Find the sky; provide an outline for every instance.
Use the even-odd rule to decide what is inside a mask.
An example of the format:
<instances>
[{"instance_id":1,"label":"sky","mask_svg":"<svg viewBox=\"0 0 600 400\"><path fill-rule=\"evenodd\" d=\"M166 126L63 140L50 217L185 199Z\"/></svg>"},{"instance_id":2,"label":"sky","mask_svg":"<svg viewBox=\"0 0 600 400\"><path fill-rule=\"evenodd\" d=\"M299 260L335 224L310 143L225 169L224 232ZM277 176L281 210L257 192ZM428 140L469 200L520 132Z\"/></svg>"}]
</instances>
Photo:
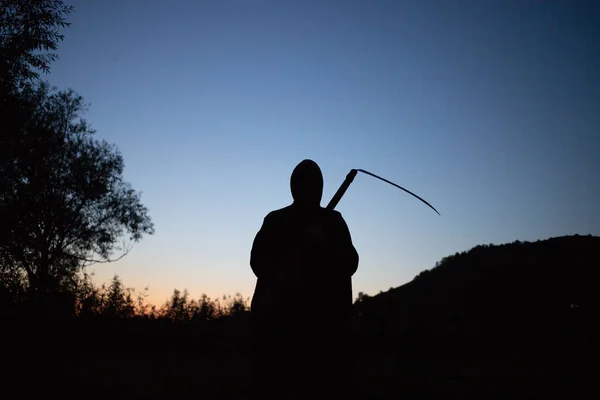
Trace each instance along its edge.
<instances>
[{"instance_id":1,"label":"sky","mask_svg":"<svg viewBox=\"0 0 600 400\"><path fill-rule=\"evenodd\" d=\"M157 231L134 245L129 255L116 262L91 267L99 284L118 274L126 286L141 290L147 287L151 303L163 304L175 289L187 289L192 298L238 293L251 298L256 281L249 264L251 244L267 213L292 203L289 180L293 168L306 157L319 163L324 175L324 207L352 168L362 168L397 183L426 199L441 213L441 217L412 196L367 175L358 175L336 208L343 214L361 259L353 280L354 291L373 295L405 283L446 256L483 244L531 241L572 234L600 235L600 44L600 1L467 1L247 0L161 1L105 0L64 2L76 6L47 81L61 89L72 88L91 106L84 116L100 137L117 146L125 159L125 177L141 195Z\"/></svg>"}]
</instances>

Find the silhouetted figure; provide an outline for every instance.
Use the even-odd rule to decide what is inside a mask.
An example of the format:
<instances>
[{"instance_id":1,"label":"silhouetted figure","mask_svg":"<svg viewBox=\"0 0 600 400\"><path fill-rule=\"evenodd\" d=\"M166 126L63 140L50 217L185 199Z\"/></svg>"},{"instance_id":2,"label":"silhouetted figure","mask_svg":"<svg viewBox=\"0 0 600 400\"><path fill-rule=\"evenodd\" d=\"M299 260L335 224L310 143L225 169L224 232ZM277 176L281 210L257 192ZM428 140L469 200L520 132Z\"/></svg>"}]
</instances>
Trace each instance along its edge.
<instances>
[{"instance_id":1,"label":"silhouetted figure","mask_svg":"<svg viewBox=\"0 0 600 400\"><path fill-rule=\"evenodd\" d=\"M253 271L258 278L251 306L254 331L254 369L253 390L255 398L283 398L292 394L314 398L320 395L336 397L349 388L353 380L352 345L352 291L351 278L358 268L358 255L352 243L350 232L340 212L320 207L323 188L323 177L319 167L313 160L305 160L296 166L291 177L291 190L294 201L290 206L268 213L254 240L250 262Z\"/></svg>"}]
</instances>

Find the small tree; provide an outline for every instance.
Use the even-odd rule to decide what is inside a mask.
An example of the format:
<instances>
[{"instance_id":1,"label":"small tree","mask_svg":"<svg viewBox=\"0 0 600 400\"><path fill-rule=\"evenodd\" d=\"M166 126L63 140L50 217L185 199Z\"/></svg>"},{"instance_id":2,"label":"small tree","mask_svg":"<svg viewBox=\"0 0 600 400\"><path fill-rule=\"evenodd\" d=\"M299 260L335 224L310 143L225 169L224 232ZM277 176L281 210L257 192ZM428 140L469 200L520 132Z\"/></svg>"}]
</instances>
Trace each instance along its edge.
<instances>
[{"instance_id":1,"label":"small tree","mask_svg":"<svg viewBox=\"0 0 600 400\"><path fill-rule=\"evenodd\" d=\"M369 295L364 293L365 292L359 292L355 301L355 303L359 303L364 301L370 298L370 296Z\"/></svg>"},{"instance_id":2,"label":"small tree","mask_svg":"<svg viewBox=\"0 0 600 400\"><path fill-rule=\"evenodd\" d=\"M107 290L103 312L104 316L111 318L130 318L134 316L135 312L135 305L131 294L132 290L130 289L126 289L117 275L115 275L112 280Z\"/></svg>"},{"instance_id":3,"label":"small tree","mask_svg":"<svg viewBox=\"0 0 600 400\"><path fill-rule=\"evenodd\" d=\"M186 289L182 294L178 289L174 289L174 291L171 297L164 306L163 309L164 310L163 315L168 319L172 321L176 321L180 322L189 320L191 316L189 312L189 308L190 304L188 300L189 295Z\"/></svg>"},{"instance_id":4,"label":"small tree","mask_svg":"<svg viewBox=\"0 0 600 400\"><path fill-rule=\"evenodd\" d=\"M89 274L84 272L75 289L76 297L77 295L76 310L76 314L80 316L89 317L97 317L103 312L103 299L99 289L92 280L93 274Z\"/></svg>"},{"instance_id":5,"label":"small tree","mask_svg":"<svg viewBox=\"0 0 600 400\"><path fill-rule=\"evenodd\" d=\"M248 303L246 298L245 300L240 293L236 293L233 298L229 297L226 308L226 315L238 315L243 313L248 310Z\"/></svg>"},{"instance_id":6,"label":"small tree","mask_svg":"<svg viewBox=\"0 0 600 400\"><path fill-rule=\"evenodd\" d=\"M216 303L211 300L206 294L203 294L198 302L198 315L200 320L211 320L217 317L218 311L216 307Z\"/></svg>"}]
</instances>

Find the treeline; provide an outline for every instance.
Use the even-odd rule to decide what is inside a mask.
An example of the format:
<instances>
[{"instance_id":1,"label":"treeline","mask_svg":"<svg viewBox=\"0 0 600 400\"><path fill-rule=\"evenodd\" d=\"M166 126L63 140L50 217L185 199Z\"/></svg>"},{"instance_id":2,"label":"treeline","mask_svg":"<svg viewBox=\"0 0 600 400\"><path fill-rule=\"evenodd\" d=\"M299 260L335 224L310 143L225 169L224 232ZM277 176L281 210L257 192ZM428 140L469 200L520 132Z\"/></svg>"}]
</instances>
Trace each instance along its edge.
<instances>
[{"instance_id":1,"label":"treeline","mask_svg":"<svg viewBox=\"0 0 600 400\"><path fill-rule=\"evenodd\" d=\"M51 317L57 319L73 318L88 319L141 319L156 320L161 319L176 322L210 321L227 316L235 316L249 310L249 300L238 293L233 296L227 294L217 298L212 298L204 294L197 299L191 297L187 290L174 290L170 298L159 306L147 302L148 288L141 291L126 287L118 275L114 276L109 284L96 285L93 281L93 275L83 273L81 277L73 281L71 285L44 297L45 304L36 303L35 298L30 296L31 292L26 279L0 279L0 308L4 317L33 318L39 317L40 308L43 306L44 317Z\"/></svg>"},{"instance_id":2,"label":"treeline","mask_svg":"<svg viewBox=\"0 0 600 400\"><path fill-rule=\"evenodd\" d=\"M4 343L11 344L0 347L0 357L9 362L31 356L75 360L81 357L103 357L108 354L115 355L174 354L243 353L249 349L248 301L239 294L213 298L203 295L198 298L191 297L188 292L175 289L170 298L158 306L148 302L148 289L140 291L125 286L116 274L108 284L96 285L91 275L83 274L70 288L45 294L43 300L30 295L31 289L26 286L16 287L13 281L10 291L6 281L0 282L0 324L3 328L0 339Z\"/></svg>"}]
</instances>

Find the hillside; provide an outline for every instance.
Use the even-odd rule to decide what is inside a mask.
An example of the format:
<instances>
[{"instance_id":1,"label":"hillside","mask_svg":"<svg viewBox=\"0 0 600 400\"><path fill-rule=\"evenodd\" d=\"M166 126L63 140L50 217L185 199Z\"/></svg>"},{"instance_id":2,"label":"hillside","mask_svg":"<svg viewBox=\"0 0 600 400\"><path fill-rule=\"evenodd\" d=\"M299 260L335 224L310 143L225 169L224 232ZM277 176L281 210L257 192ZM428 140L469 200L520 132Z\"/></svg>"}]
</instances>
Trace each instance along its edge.
<instances>
[{"instance_id":1,"label":"hillside","mask_svg":"<svg viewBox=\"0 0 600 400\"><path fill-rule=\"evenodd\" d=\"M570 356L597 349L598 328L594 318L600 310L600 292L598 288L600 273L600 237L574 235L530 242L517 242L500 245L479 245L468 251L444 258L433 269L422 272L411 282L375 296L365 298L355 304L359 336L366 339L368 346L386 348L388 352L398 352L405 356L450 357L480 357L499 355L521 359L544 356Z\"/></svg>"}]
</instances>

